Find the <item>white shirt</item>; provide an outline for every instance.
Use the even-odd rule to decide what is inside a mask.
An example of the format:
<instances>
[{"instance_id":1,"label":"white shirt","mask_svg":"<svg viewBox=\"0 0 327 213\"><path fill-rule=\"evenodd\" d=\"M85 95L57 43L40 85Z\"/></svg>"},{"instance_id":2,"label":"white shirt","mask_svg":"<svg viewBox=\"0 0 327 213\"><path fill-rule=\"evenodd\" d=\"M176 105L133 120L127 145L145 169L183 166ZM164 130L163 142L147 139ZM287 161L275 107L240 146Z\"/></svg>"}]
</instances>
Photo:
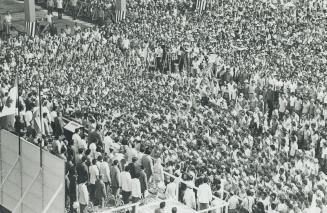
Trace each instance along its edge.
<instances>
[{"instance_id":1,"label":"white shirt","mask_svg":"<svg viewBox=\"0 0 327 213\"><path fill-rule=\"evenodd\" d=\"M239 204L239 200L237 196L235 195L234 195L230 197L228 201L229 207L229 209L236 209L237 207L238 202Z\"/></svg>"},{"instance_id":2,"label":"white shirt","mask_svg":"<svg viewBox=\"0 0 327 213\"><path fill-rule=\"evenodd\" d=\"M104 143L104 148L105 152L109 155L111 146L112 146L113 141L111 137L109 136L105 136L103 141Z\"/></svg>"},{"instance_id":3,"label":"white shirt","mask_svg":"<svg viewBox=\"0 0 327 213\"><path fill-rule=\"evenodd\" d=\"M142 194L141 191L141 187L140 182L138 178L133 178L131 181L131 185L132 197L141 198Z\"/></svg>"},{"instance_id":4,"label":"white shirt","mask_svg":"<svg viewBox=\"0 0 327 213\"><path fill-rule=\"evenodd\" d=\"M59 9L63 8L63 4L62 6L63 0L57 0L57 8Z\"/></svg>"},{"instance_id":5,"label":"white shirt","mask_svg":"<svg viewBox=\"0 0 327 213\"><path fill-rule=\"evenodd\" d=\"M93 165L89 167L90 178L90 182L91 184L95 184L96 180L97 180L97 176L99 176L99 170L97 166L95 165Z\"/></svg>"},{"instance_id":6,"label":"white shirt","mask_svg":"<svg viewBox=\"0 0 327 213\"><path fill-rule=\"evenodd\" d=\"M31 122L33 118L33 113L30 111L26 111L25 116L26 125L29 126L31 125Z\"/></svg>"},{"instance_id":7,"label":"white shirt","mask_svg":"<svg viewBox=\"0 0 327 213\"><path fill-rule=\"evenodd\" d=\"M48 23L52 23L52 17L54 17L50 14L47 14L46 17Z\"/></svg>"},{"instance_id":8,"label":"white shirt","mask_svg":"<svg viewBox=\"0 0 327 213\"><path fill-rule=\"evenodd\" d=\"M130 192L132 189L132 181L131 176L129 172L124 171L122 172L121 173L121 186L123 191Z\"/></svg>"},{"instance_id":9,"label":"white shirt","mask_svg":"<svg viewBox=\"0 0 327 213\"><path fill-rule=\"evenodd\" d=\"M186 206L187 206L193 209L196 209L195 194L193 190L194 189L187 188L184 194L183 201L185 202Z\"/></svg>"},{"instance_id":10,"label":"white shirt","mask_svg":"<svg viewBox=\"0 0 327 213\"><path fill-rule=\"evenodd\" d=\"M131 163L132 162L132 158L134 157L138 157L136 156L138 155L136 149L134 148L128 148L127 152L128 158L128 163Z\"/></svg>"},{"instance_id":11,"label":"white shirt","mask_svg":"<svg viewBox=\"0 0 327 213\"><path fill-rule=\"evenodd\" d=\"M89 197L88 190L85 184L83 183L84 184L79 184L78 187L78 199L79 203L84 205L88 205L89 201Z\"/></svg>"},{"instance_id":12,"label":"white shirt","mask_svg":"<svg viewBox=\"0 0 327 213\"><path fill-rule=\"evenodd\" d=\"M103 176L103 180L105 183L110 182L110 173L109 164L106 162L101 162L100 165L100 174L104 175Z\"/></svg>"},{"instance_id":13,"label":"white shirt","mask_svg":"<svg viewBox=\"0 0 327 213\"><path fill-rule=\"evenodd\" d=\"M198 193L198 199L199 203L209 203L212 199L212 192L210 186L208 184L204 183L199 186Z\"/></svg>"},{"instance_id":14,"label":"white shirt","mask_svg":"<svg viewBox=\"0 0 327 213\"><path fill-rule=\"evenodd\" d=\"M81 139L80 135L78 133L74 133L72 137L72 139L74 143L74 145L75 145L77 149L82 148L80 147L79 146Z\"/></svg>"},{"instance_id":15,"label":"white shirt","mask_svg":"<svg viewBox=\"0 0 327 213\"><path fill-rule=\"evenodd\" d=\"M173 183L170 183L167 185L165 194L167 199L169 199L177 201L177 186L175 182L171 182Z\"/></svg>"}]
</instances>

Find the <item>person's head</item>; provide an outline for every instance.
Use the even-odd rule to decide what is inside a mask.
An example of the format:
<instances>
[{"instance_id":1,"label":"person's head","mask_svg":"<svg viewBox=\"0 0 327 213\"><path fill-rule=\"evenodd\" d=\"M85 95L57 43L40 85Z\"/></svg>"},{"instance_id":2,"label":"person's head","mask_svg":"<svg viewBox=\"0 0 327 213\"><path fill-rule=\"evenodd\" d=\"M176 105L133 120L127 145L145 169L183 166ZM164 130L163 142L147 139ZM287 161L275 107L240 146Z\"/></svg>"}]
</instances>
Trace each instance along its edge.
<instances>
[{"instance_id":1,"label":"person's head","mask_svg":"<svg viewBox=\"0 0 327 213\"><path fill-rule=\"evenodd\" d=\"M164 209L166 205L166 203L165 202L161 202L160 205L160 209Z\"/></svg>"},{"instance_id":2,"label":"person's head","mask_svg":"<svg viewBox=\"0 0 327 213\"><path fill-rule=\"evenodd\" d=\"M114 160L113 163L114 166L117 166L118 164L118 160Z\"/></svg>"},{"instance_id":3,"label":"person's head","mask_svg":"<svg viewBox=\"0 0 327 213\"><path fill-rule=\"evenodd\" d=\"M92 165L96 165L97 161L98 160L94 159L92 161Z\"/></svg>"},{"instance_id":4,"label":"person's head","mask_svg":"<svg viewBox=\"0 0 327 213\"><path fill-rule=\"evenodd\" d=\"M172 213L177 213L177 208L175 207L172 208Z\"/></svg>"},{"instance_id":5,"label":"person's head","mask_svg":"<svg viewBox=\"0 0 327 213\"><path fill-rule=\"evenodd\" d=\"M81 160L82 162L86 162L87 158L86 156L83 156Z\"/></svg>"},{"instance_id":6,"label":"person's head","mask_svg":"<svg viewBox=\"0 0 327 213\"><path fill-rule=\"evenodd\" d=\"M76 134L80 133L79 132L79 128L76 128L75 131Z\"/></svg>"},{"instance_id":7,"label":"person's head","mask_svg":"<svg viewBox=\"0 0 327 213\"><path fill-rule=\"evenodd\" d=\"M145 154L150 155L151 153L151 152L149 148L147 148L146 147Z\"/></svg>"},{"instance_id":8,"label":"person's head","mask_svg":"<svg viewBox=\"0 0 327 213\"><path fill-rule=\"evenodd\" d=\"M79 154L83 154L84 150L83 148L79 148L78 151Z\"/></svg>"},{"instance_id":9,"label":"person's head","mask_svg":"<svg viewBox=\"0 0 327 213\"><path fill-rule=\"evenodd\" d=\"M100 163L103 159L103 158L100 154L100 157L99 155L97 159Z\"/></svg>"},{"instance_id":10,"label":"person's head","mask_svg":"<svg viewBox=\"0 0 327 213\"><path fill-rule=\"evenodd\" d=\"M91 151L92 150L88 149L85 151L85 155L87 156L90 155Z\"/></svg>"},{"instance_id":11,"label":"person's head","mask_svg":"<svg viewBox=\"0 0 327 213\"><path fill-rule=\"evenodd\" d=\"M203 178L203 183L208 183L208 178L204 177L206 178Z\"/></svg>"}]
</instances>

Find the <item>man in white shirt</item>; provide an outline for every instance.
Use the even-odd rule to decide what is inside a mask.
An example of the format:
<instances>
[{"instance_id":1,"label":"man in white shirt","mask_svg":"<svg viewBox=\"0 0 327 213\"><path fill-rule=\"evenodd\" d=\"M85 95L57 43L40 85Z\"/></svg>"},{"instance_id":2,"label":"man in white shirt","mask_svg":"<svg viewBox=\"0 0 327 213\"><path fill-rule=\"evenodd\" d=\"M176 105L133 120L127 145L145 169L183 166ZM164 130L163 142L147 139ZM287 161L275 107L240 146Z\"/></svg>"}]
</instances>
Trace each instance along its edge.
<instances>
[{"instance_id":1,"label":"man in white shirt","mask_svg":"<svg viewBox=\"0 0 327 213\"><path fill-rule=\"evenodd\" d=\"M185 205L193 209L196 209L196 205L195 194L192 188L188 186L184 193L183 202L184 200Z\"/></svg>"},{"instance_id":2,"label":"man in white shirt","mask_svg":"<svg viewBox=\"0 0 327 213\"><path fill-rule=\"evenodd\" d=\"M124 204L128 204L129 202L129 198L131 194L132 186L132 181L131 176L129 172L130 168L131 167L127 166L125 167L125 171L121 172L120 176L121 180L121 185L123 200Z\"/></svg>"},{"instance_id":3,"label":"man in white shirt","mask_svg":"<svg viewBox=\"0 0 327 213\"><path fill-rule=\"evenodd\" d=\"M62 15L63 5L63 0L57 0L57 4L58 14L58 19L62 19Z\"/></svg>"},{"instance_id":4,"label":"man in white shirt","mask_svg":"<svg viewBox=\"0 0 327 213\"><path fill-rule=\"evenodd\" d=\"M97 164L97 160L95 159L92 160L92 164L89 168L90 182L89 190L90 192L90 200L93 201L94 201L95 191L95 183L99 176L99 170L96 164Z\"/></svg>"},{"instance_id":5,"label":"man in white shirt","mask_svg":"<svg viewBox=\"0 0 327 213\"><path fill-rule=\"evenodd\" d=\"M102 161L102 156L99 156L100 162L100 171L99 171L102 176L103 174L103 181L105 184L108 191L108 189L109 185L111 181L110 176L110 170L108 162L108 158L109 157L105 156Z\"/></svg>"},{"instance_id":6,"label":"man in white shirt","mask_svg":"<svg viewBox=\"0 0 327 213\"><path fill-rule=\"evenodd\" d=\"M203 210L209 208L209 203L211 202L212 198L212 193L211 188L208 184L208 179L206 178L204 178L203 181L202 185L201 183L198 189L198 201L200 206L200 210Z\"/></svg>"},{"instance_id":7,"label":"man in white shirt","mask_svg":"<svg viewBox=\"0 0 327 213\"><path fill-rule=\"evenodd\" d=\"M137 157L138 155L137 150L135 148L135 144L133 143L132 142L131 147L128 147L127 152L128 159L128 163L131 163L133 158L133 157Z\"/></svg>"},{"instance_id":8,"label":"man in white shirt","mask_svg":"<svg viewBox=\"0 0 327 213\"><path fill-rule=\"evenodd\" d=\"M140 179L139 181L140 174L138 173L137 172L131 181L131 191L132 199L132 203L136 203L140 200L142 195L141 190ZM132 212L135 213L135 207L134 205Z\"/></svg>"},{"instance_id":9,"label":"man in white shirt","mask_svg":"<svg viewBox=\"0 0 327 213\"><path fill-rule=\"evenodd\" d=\"M177 193L177 184L175 183L173 178L171 176L170 181L171 182L167 185L165 195L166 195L166 199L170 199L176 201L177 201L178 196Z\"/></svg>"},{"instance_id":10,"label":"man in white shirt","mask_svg":"<svg viewBox=\"0 0 327 213\"><path fill-rule=\"evenodd\" d=\"M232 193L232 194L228 201L229 212L232 213L236 213L237 211L237 209L239 202L238 196Z\"/></svg>"},{"instance_id":11,"label":"man in white shirt","mask_svg":"<svg viewBox=\"0 0 327 213\"><path fill-rule=\"evenodd\" d=\"M89 202L89 195L88 190L86 184L86 182L84 182L78 185L78 199L80 207L80 213L87 213L87 208L86 208Z\"/></svg>"},{"instance_id":12,"label":"man in white shirt","mask_svg":"<svg viewBox=\"0 0 327 213\"><path fill-rule=\"evenodd\" d=\"M111 133L111 132L108 131L105 135L103 142L104 144L104 148L105 154L106 152L108 156L110 153L110 148L112 148L113 142L112 138L110 137Z\"/></svg>"},{"instance_id":13,"label":"man in white shirt","mask_svg":"<svg viewBox=\"0 0 327 213\"><path fill-rule=\"evenodd\" d=\"M81 138L79 134L80 133L80 129L78 127L77 129L76 127L75 132L72 137L73 142L76 149L79 150L77 149L81 148L83 147L79 147L79 145L81 142Z\"/></svg>"}]
</instances>

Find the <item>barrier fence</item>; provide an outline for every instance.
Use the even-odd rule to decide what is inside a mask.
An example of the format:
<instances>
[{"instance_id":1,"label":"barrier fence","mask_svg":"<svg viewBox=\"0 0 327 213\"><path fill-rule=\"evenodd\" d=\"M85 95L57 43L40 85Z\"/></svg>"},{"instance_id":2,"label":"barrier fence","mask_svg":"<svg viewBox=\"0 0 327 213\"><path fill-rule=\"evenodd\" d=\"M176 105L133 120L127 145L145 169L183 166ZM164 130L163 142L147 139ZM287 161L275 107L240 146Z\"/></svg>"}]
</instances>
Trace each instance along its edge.
<instances>
[{"instance_id":1,"label":"barrier fence","mask_svg":"<svg viewBox=\"0 0 327 213\"><path fill-rule=\"evenodd\" d=\"M52 213L61 213L65 212L65 207L64 174L65 164L63 160L58 158L45 150L40 150L40 148L15 135L12 133L1 129L0 134L0 205L14 213L39 213L43 212ZM19 155L19 142L21 145L21 151Z\"/></svg>"}]
</instances>

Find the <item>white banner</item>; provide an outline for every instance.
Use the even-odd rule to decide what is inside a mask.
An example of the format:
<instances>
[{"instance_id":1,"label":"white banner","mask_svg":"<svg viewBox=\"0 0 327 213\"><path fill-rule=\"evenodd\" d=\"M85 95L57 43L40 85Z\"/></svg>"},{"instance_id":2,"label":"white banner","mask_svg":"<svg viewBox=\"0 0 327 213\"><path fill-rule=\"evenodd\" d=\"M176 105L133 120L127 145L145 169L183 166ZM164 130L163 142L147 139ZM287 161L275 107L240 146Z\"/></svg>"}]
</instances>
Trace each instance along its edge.
<instances>
[{"instance_id":1,"label":"white banner","mask_svg":"<svg viewBox=\"0 0 327 213\"><path fill-rule=\"evenodd\" d=\"M4 107L3 105L2 111L0 111L0 117L2 117L14 114L17 112L18 112L18 110L16 106L16 104L18 96L18 92L17 79L16 79L14 87L11 88L8 94L8 96L5 102L4 104L3 102Z\"/></svg>"}]
</instances>

